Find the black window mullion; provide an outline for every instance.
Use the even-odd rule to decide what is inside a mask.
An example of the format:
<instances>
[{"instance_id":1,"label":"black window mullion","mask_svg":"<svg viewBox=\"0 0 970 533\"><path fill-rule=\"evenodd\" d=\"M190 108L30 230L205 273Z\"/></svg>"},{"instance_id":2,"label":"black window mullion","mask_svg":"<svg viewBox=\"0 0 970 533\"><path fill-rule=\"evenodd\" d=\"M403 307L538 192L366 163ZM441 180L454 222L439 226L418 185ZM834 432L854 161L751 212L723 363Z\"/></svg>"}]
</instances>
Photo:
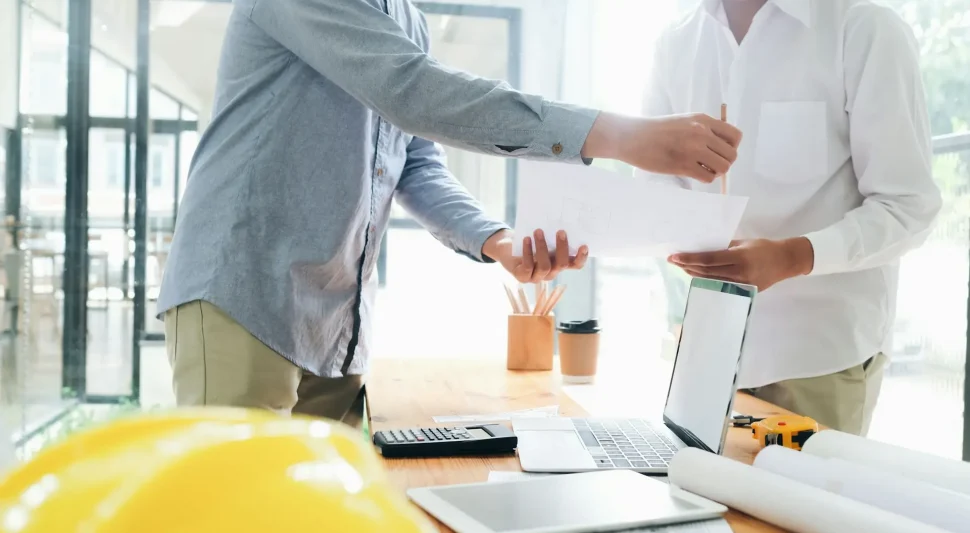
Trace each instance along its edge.
<instances>
[{"instance_id":1,"label":"black window mullion","mask_svg":"<svg viewBox=\"0 0 970 533\"><path fill-rule=\"evenodd\" d=\"M87 205L89 124L91 21L91 0L73 0L68 6L68 69L66 131L67 142L64 228L65 238L63 280L63 365L62 370L63 388L81 398L86 395L86 361L88 240Z\"/></svg>"}]
</instances>

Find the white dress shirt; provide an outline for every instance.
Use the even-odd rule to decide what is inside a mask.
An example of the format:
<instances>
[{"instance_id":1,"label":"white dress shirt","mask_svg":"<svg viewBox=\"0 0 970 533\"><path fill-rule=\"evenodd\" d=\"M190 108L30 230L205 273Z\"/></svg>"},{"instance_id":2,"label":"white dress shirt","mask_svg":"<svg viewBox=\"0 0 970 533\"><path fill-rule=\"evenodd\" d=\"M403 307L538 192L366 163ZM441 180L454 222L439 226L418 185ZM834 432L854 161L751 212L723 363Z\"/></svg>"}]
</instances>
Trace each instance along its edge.
<instances>
[{"instance_id":1,"label":"white dress shirt","mask_svg":"<svg viewBox=\"0 0 970 533\"><path fill-rule=\"evenodd\" d=\"M932 178L930 131L918 64L918 49L909 27L891 10L864 0L771 0L758 12L740 46L728 27L721 0L704 0L698 8L666 31L658 41L651 82L645 100L645 116L699 112L719 117L722 102L727 104L728 121L744 133L738 157L727 178L727 193L750 197L737 239L807 237L814 247L814 269L811 275L783 281L756 296L747 336L739 386L746 389L789 379L827 375L855 366L881 352L890 355L900 256L924 241L941 206L941 196ZM720 181L707 185L686 178L655 176L697 190L720 192Z\"/></svg>"}]
</instances>

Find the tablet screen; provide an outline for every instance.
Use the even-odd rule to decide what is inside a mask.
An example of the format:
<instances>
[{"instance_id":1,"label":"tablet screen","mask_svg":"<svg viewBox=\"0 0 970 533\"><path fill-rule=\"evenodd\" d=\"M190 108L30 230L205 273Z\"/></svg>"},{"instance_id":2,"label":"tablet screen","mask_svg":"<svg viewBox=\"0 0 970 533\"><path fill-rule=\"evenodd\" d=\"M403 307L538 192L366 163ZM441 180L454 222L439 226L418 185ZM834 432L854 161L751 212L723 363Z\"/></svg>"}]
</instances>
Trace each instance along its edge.
<instances>
[{"instance_id":1,"label":"tablet screen","mask_svg":"<svg viewBox=\"0 0 970 533\"><path fill-rule=\"evenodd\" d=\"M667 484L630 472L619 471L582 475L552 476L511 483L490 483L465 486L439 487L432 490L436 496L496 533L504 533L562 527L625 525L633 526L654 523L670 523L686 513L703 510L699 506L671 495L671 489Z\"/></svg>"}]
</instances>

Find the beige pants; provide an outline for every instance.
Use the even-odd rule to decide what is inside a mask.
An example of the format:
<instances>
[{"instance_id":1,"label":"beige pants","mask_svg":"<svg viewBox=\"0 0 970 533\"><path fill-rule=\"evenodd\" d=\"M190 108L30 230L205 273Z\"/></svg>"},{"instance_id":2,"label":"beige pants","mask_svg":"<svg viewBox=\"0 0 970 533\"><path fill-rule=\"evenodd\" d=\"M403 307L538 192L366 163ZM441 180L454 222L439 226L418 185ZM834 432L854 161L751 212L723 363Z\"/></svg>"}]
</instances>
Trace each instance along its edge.
<instances>
[{"instance_id":1,"label":"beige pants","mask_svg":"<svg viewBox=\"0 0 970 533\"><path fill-rule=\"evenodd\" d=\"M165 316L166 346L169 360L173 369L173 382L177 405L182 406L213 405L268 409L283 414L297 413L337 420L358 428L363 424L363 377L322 378L304 371L267 347L219 309L206 302L194 301L169 311Z\"/></svg>"},{"instance_id":2,"label":"beige pants","mask_svg":"<svg viewBox=\"0 0 970 533\"><path fill-rule=\"evenodd\" d=\"M832 429L863 436L867 434L881 386L885 367L888 361L884 354L879 354L864 363L841 372L818 377L784 381L747 391L757 397L800 415L810 417L819 423Z\"/></svg>"}]
</instances>

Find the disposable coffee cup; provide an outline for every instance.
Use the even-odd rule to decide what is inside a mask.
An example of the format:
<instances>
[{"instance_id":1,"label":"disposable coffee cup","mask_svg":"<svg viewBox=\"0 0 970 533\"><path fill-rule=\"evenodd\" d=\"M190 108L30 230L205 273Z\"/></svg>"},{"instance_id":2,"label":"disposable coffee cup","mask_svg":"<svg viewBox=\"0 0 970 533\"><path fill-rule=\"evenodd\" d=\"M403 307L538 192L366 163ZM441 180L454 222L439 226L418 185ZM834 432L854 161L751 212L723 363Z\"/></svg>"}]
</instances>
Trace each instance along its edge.
<instances>
[{"instance_id":1,"label":"disposable coffee cup","mask_svg":"<svg viewBox=\"0 0 970 533\"><path fill-rule=\"evenodd\" d=\"M596 375L598 358L600 334L600 328L596 319L592 320L563 322L557 327L559 344L560 370L564 383L573 384L591 383Z\"/></svg>"}]
</instances>

